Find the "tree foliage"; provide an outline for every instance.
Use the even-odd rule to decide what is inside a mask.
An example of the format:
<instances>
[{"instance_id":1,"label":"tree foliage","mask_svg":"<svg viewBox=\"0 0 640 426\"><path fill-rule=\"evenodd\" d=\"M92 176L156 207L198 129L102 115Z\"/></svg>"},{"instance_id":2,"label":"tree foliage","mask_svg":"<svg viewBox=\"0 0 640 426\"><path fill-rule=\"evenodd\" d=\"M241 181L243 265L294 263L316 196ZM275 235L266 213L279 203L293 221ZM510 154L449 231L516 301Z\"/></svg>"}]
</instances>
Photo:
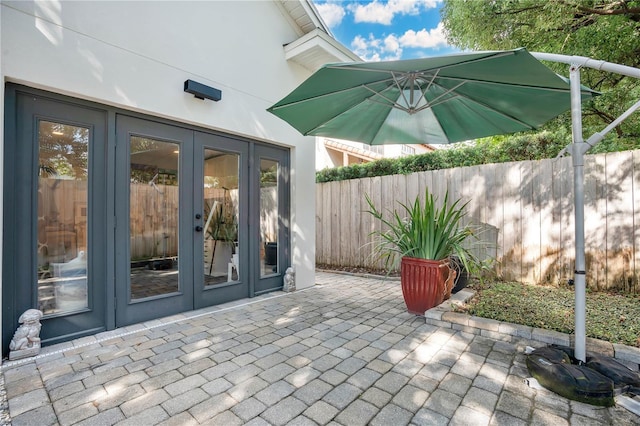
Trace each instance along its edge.
<instances>
[{"instance_id":1,"label":"tree foliage","mask_svg":"<svg viewBox=\"0 0 640 426\"><path fill-rule=\"evenodd\" d=\"M441 13L446 35L449 42L461 48L475 50L497 50L523 47L533 51L582 56L635 67L640 67L640 1L636 0L477 0L445 0ZM586 68L581 71L582 83L603 94L584 106L583 113L584 133L585 137L601 130L640 98L640 80ZM609 138L609 143L616 138L626 138L622 145L628 144L628 139L640 139L640 113L636 112L618 127ZM546 128L557 128L570 126L570 117L565 115L549 124ZM560 74L568 76L567 64L545 63Z\"/></svg>"}]
</instances>

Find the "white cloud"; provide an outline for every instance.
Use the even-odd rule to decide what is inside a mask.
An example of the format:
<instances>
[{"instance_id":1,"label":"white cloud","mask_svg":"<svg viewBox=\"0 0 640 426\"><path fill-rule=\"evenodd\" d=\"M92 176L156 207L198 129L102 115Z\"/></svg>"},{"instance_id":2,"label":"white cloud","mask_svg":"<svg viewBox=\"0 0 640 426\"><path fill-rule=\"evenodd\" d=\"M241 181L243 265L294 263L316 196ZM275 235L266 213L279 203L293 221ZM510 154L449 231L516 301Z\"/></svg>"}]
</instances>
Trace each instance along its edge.
<instances>
[{"instance_id":1,"label":"white cloud","mask_svg":"<svg viewBox=\"0 0 640 426\"><path fill-rule=\"evenodd\" d=\"M393 19L396 14L409 15L414 15L418 14L423 10L437 7L441 0L390 0L386 3L382 3L376 0L366 4L352 4L348 6L349 10L353 13L355 23L376 23L384 25L390 25Z\"/></svg>"},{"instance_id":2,"label":"white cloud","mask_svg":"<svg viewBox=\"0 0 640 426\"><path fill-rule=\"evenodd\" d=\"M402 50L395 35L389 35L384 40L374 37L372 33L366 38L360 35L358 35L352 40L351 45L352 50L361 58L366 61L377 62L377 61L396 60L401 58Z\"/></svg>"},{"instance_id":3,"label":"white cloud","mask_svg":"<svg viewBox=\"0 0 640 426\"><path fill-rule=\"evenodd\" d=\"M329 28L333 28L339 25L344 17L346 13L344 8L338 4L334 3L325 3L321 4L316 4L315 6L322 18Z\"/></svg>"},{"instance_id":4,"label":"white cloud","mask_svg":"<svg viewBox=\"0 0 640 426\"><path fill-rule=\"evenodd\" d=\"M355 22L358 23L364 22L369 23L377 23L385 25L390 25L393 17L393 13L387 6L376 1L363 5L356 5L352 7Z\"/></svg>"},{"instance_id":5,"label":"white cloud","mask_svg":"<svg viewBox=\"0 0 640 426\"><path fill-rule=\"evenodd\" d=\"M393 34L391 34L384 39L384 47L385 51L390 52L394 52L398 51L399 48L400 50L400 45L397 37Z\"/></svg>"},{"instance_id":6,"label":"white cloud","mask_svg":"<svg viewBox=\"0 0 640 426\"><path fill-rule=\"evenodd\" d=\"M444 33L444 27L441 21L436 28L431 30L423 29L418 31L408 30L399 38L399 42L402 47L419 48L437 48L447 46L447 42Z\"/></svg>"},{"instance_id":7,"label":"white cloud","mask_svg":"<svg viewBox=\"0 0 640 426\"><path fill-rule=\"evenodd\" d=\"M366 41L361 35L357 35L353 40L351 43L351 46L354 50L359 51L367 49L367 43Z\"/></svg>"},{"instance_id":8,"label":"white cloud","mask_svg":"<svg viewBox=\"0 0 640 426\"><path fill-rule=\"evenodd\" d=\"M404 49L437 49L449 47L444 35L443 28L443 24L439 23L437 27L429 30L425 29L417 31L413 30L408 30L402 35L390 34L377 39L372 33L365 37L359 34L352 40L351 45L352 50L361 58L366 61L373 61L394 60L401 59ZM424 52L418 56L425 56Z\"/></svg>"}]
</instances>

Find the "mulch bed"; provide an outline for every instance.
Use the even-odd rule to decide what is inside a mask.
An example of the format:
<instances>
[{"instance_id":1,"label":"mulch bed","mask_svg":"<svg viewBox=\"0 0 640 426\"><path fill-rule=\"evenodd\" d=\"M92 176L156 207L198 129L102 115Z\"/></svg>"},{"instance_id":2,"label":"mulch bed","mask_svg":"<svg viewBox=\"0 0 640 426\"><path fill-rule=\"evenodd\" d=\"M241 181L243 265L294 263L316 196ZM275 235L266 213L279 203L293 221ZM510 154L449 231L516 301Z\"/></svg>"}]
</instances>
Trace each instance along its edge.
<instances>
[{"instance_id":1,"label":"mulch bed","mask_svg":"<svg viewBox=\"0 0 640 426\"><path fill-rule=\"evenodd\" d=\"M382 277L400 277L400 271L391 271L389 274L387 270L371 268L361 267L357 267L343 266L323 264L318 263L315 268L327 271L331 271L344 272L356 274L361 274L374 275Z\"/></svg>"}]
</instances>

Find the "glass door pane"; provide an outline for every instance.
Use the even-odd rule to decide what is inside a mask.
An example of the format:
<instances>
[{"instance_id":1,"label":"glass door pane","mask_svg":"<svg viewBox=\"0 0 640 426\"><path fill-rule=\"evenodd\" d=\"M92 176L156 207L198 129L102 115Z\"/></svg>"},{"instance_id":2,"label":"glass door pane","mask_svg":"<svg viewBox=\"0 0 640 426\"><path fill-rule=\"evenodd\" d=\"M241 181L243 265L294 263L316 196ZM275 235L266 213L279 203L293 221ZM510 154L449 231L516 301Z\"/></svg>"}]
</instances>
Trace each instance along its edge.
<instances>
[{"instance_id":1,"label":"glass door pane","mask_svg":"<svg viewBox=\"0 0 640 426\"><path fill-rule=\"evenodd\" d=\"M167 142L131 135L130 142L130 292L131 301L174 293L179 290L178 251L179 193L178 169L180 150L180 144Z\"/></svg>"},{"instance_id":2,"label":"glass door pane","mask_svg":"<svg viewBox=\"0 0 640 426\"><path fill-rule=\"evenodd\" d=\"M192 176L192 148L193 132L179 127L121 115L116 115L116 148L115 213L116 262L115 273L115 321L117 327L190 310L193 306L193 236L196 232L193 220L193 191L200 186L193 183Z\"/></svg>"},{"instance_id":3,"label":"glass door pane","mask_svg":"<svg viewBox=\"0 0 640 426\"><path fill-rule=\"evenodd\" d=\"M226 153L205 147L204 152L204 179L203 183L204 191L203 207L204 231L204 286L206 287L239 280L239 252L238 229L239 197L239 155L234 153Z\"/></svg>"},{"instance_id":4,"label":"glass door pane","mask_svg":"<svg viewBox=\"0 0 640 426\"><path fill-rule=\"evenodd\" d=\"M261 244L260 257L260 277L264 277L270 275L279 273L279 257L278 253L279 225L278 220L279 216L278 201L279 197L278 190L278 184L279 162L264 158L260 160L260 204L259 208L260 216L260 240Z\"/></svg>"},{"instance_id":5,"label":"glass door pane","mask_svg":"<svg viewBox=\"0 0 640 426\"><path fill-rule=\"evenodd\" d=\"M37 247L38 308L46 315L66 313L88 308L87 260L88 256L87 228L89 135L89 128L41 120L38 124L38 158Z\"/></svg>"},{"instance_id":6,"label":"glass door pane","mask_svg":"<svg viewBox=\"0 0 640 426\"><path fill-rule=\"evenodd\" d=\"M252 271L248 270L249 258L248 220L247 215L248 198L249 144L243 140L199 132L194 133L193 168L194 184L192 189L193 197L193 249L194 307L199 308L228 302L249 296L249 283L252 277Z\"/></svg>"},{"instance_id":7,"label":"glass door pane","mask_svg":"<svg viewBox=\"0 0 640 426\"><path fill-rule=\"evenodd\" d=\"M253 266L256 273L256 279L254 285L254 294L257 295L282 288L283 282L283 274L290 263L289 242L289 188L288 177L289 151L281 148L256 144L254 151L256 168L251 171L253 185L250 197L254 202L250 224L252 238Z\"/></svg>"}]
</instances>

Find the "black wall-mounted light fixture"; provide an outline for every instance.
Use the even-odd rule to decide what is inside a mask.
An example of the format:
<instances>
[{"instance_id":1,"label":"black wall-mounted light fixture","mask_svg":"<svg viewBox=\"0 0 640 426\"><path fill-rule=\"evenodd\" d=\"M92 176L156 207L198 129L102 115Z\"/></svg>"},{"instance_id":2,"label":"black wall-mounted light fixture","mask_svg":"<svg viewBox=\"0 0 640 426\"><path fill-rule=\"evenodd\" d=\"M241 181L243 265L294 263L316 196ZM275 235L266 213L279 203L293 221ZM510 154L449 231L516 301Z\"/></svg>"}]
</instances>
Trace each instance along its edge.
<instances>
[{"instance_id":1,"label":"black wall-mounted light fixture","mask_svg":"<svg viewBox=\"0 0 640 426\"><path fill-rule=\"evenodd\" d=\"M184 90L185 92L193 94L196 98L204 100L205 99L209 99L213 101L217 101L221 100L222 93L221 90L199 83L189 79L184 82Z\"/></svg>"}]
</instances>

